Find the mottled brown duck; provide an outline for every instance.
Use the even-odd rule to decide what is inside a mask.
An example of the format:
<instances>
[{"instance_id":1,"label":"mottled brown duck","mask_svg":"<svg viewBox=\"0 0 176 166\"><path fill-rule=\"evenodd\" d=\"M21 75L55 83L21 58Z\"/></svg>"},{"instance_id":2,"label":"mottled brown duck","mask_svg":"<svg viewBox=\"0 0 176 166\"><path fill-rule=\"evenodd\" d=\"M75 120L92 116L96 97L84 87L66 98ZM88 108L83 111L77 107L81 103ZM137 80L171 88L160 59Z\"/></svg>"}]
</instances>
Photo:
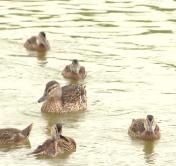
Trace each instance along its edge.
<instances>
[{"instance_id":1,"label":"mottled brown duck","mask_svg":"<svg viewBox=\"0 0 176 166\"><path fill-rule=\"evenodd\" d=\"M146 140L155 140L160 138L160 131L159 127L155 121L153 116L151 115L147 115L146 119L133 119L131 125L128 130L128 134L133 138L138 138Z\"/></svg>"},{"instance_id":2,"label":"mottled brown duck","mask_svg":"<svg viewBox=\"0 0 176 166\"><path fill-rule=\"evenodd\" d=\"M64 70L62 72L63 77L67 79L76 80L82 80L86 78L86 74L85 67L81 66L80 65L78 60L77 59L73 59L71 64L65 66Z\"/></svg>"},{"instance_id":3,"label":"mottled brown duck","mask_svg":"<svg viewBox=\"0 0 176 166\"><path fill-rule=\"evenodd\" d=\"M61 135L62 131L62 125L58 123L54 125L53 125L51 129L51 138L46 140L43 144L38 146L31 154L37 155L38 156L42 156L55 157L65 153L69 153L77 151L76 150L76 142L72 138Z\"/></svg>"},{"instance_id":4,"label":"mottled brown duck","mask_svg":"<svg viewBox=\"0 0 176 166\"><path fill-rule=\"evenodd\" d=\"M24 42L24 47L28 50L35 51L44 52L50 49L50 46L48 40L47 40L45 32L41 32L37 35L39 36L33 36L26 40L25 44Z\"/></svg>"},{"instance_id":5,"label":"mottled brown duck","mask_svg":"<svg viewBox=\"0 0 176 166\"><path fill-rule=\"evenodd\" d=\"M87 103L86 90L84 85L78 85L76 84L60 87L60 84L56 81L49 81L46 85L43 96L38 100L39 103L44 101L43 106L42 104L41 110L42 112L55 113L64 113L81 111L85 111L87 108Z\"/></svg>"},{"instance_id":6,"label":"mottled brown duck","mask_svg":"<svg viewBox=\"0 0 176 166\"><path fill-rule=\"evenodd\" d=\"M22 130L21 130L14 128L8 128L0 129L0 145L7 145L20 144L24 143L28 141L28 138L30 134L32 128L32 124L29 125L29 126Z\"/></svg>"}]
</instances>

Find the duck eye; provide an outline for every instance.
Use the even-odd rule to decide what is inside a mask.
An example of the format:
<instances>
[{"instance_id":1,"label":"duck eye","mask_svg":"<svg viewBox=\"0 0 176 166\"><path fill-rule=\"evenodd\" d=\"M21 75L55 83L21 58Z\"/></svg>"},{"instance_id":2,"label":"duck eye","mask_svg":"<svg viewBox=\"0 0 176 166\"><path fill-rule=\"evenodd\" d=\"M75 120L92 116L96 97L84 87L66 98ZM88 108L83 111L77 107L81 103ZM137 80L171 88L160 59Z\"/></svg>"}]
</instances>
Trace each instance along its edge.
<instances>
[{"instance_id":1,"label":"duck eye","mask_svg":"<svg viewBox=\"0 0 176 166\"><path fill-rule=\"evenodd\" d=\"M49 92L57 87L57 85L54 86L49 89L48 88L48 93L51 93Z\"/></svg>"},{"instance_id":2,"label":"duck eye","mask_svg":"<svg viewBox=\"0 0 176 166\"><path fill-rule=\"evenodd\" d=\"M49 94L52 89L51 87L49 90L48 88L48 92Z\"/></svg>"}]
</instances>

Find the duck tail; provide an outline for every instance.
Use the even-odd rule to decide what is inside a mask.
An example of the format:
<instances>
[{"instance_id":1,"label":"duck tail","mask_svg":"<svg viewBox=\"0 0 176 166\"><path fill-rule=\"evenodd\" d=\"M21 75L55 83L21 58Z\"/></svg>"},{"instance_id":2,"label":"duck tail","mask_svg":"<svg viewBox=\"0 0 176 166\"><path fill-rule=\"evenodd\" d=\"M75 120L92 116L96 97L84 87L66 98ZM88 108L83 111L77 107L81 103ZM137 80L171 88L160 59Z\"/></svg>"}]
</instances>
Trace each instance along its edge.
<instances>
[{"instance_id":1,"label":"duck tail","mask_svg":"<svg viewBox=\"0 0 176 166\"><path fill-rule=\"evenodd\" d=\"M43 154L44 150L42 145L40 145L32 152L28 154L31 155L38 155Z\"/></svg>"},{"instance_id":2,"label":"duck tail","mask_svg":"<svg viewBox=\"0 0 176 166\"><path fill-rule=\"evenodd\" d=\"M30 124L30 125L26 127L26 128L22 130L22 134L27 137L29 136L32 129L33 124Z\"/></svg>"}]
</instances>

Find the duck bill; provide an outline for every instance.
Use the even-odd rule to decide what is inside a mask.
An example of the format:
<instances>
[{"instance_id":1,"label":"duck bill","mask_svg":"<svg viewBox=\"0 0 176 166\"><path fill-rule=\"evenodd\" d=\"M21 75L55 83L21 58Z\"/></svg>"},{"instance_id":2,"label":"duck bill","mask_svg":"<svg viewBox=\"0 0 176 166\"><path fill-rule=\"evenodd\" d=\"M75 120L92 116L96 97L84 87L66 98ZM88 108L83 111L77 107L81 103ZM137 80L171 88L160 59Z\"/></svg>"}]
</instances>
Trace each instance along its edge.
<instances>
[{"instance_id":1,"label":"duck bill","mask_svg":"<svg viewBox=\"0 0 176 166\"><path fill-rule=\"evenodd\" d=\"M42 97L38 99L38 103L40 103L46 100L47 96L45 92Z\"/></svg>"},{"instance_id":2,"label":"duck bill","mask_svg":"<svg viewBox=\"0 0 176 166\"><path fill-rule=\"evenodd\" d=\"M151 123L148 127L147 133L149 134L153 134L154 132L154 130L152 125Z\"/></svg>"},{"instance_id":3,"label":"duck bill","mask_svg":"<svg viewBox=\"0 0 176 166\"><path fill-rule=\"evenodd\" d=\"M79 64L71 64L70 69L73 73L78 74L79 74L80 66Z\"/></svg>"}]
</instances>

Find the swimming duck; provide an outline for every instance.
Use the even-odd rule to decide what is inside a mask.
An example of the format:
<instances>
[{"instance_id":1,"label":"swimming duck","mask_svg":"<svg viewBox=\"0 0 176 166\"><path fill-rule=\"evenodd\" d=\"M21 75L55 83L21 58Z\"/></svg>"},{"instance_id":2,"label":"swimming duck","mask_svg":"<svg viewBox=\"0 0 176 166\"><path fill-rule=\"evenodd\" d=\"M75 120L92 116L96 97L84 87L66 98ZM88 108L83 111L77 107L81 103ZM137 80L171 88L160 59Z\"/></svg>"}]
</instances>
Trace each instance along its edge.
<instances>
[{"instance_id":1,"label":"swimming duck","mask_svg":"<svg viewBox=\"0 0 176 166\"><path fill-rule=\"evenodd\" d=\"M38 101L39 103L45 101L42 106L41 109L42 112L59 113L63 113L74 112L82 110L86 110L87 106L87 102L85 86L81 85L76 85L76 84L60 87L60 84L56 81L49 81L46 85L45 90L43 95Z\"/></svg>"},{"instance_id":2,"label":"swimming duck","mask_svg":"<svg viewBox=\"0 0 176 166\"><path fill-rule=\"evenodd\" d=\"M159 139L160 137L160 131L159 127L156 123L153 116L151 115L147 115L146 119L134 119L133 118L132 123L128 130L128 133L131 137L136 138L140 138L146 140L152 140Z\"/></svg>"},{"instance_id":3,"label":"swimming duck","mask_svg":"<svg viewBox=\"0 0 176 166\"><path fill-rule=\"evenodd\" d=\"M25 43L24 42L24 47L29 50L34 51L46 51L50 49L50 46L48 40L47 41L45 32L41 32L37 35L39 36L32 36L31 38L27 39Z\"/></svg>"},{"instance_id":4,"label":"swimming duck","mask_svg":"<svg viewBox=\"0 0 176 166\"><path fill-rule=\"evenodd\" d=\"M8 128L0 129L0 145L9 145L13 144L24 143L26 141L28 141L28 138L32 128L32 124L29 125L29 126L22 130L17 129L13 128Z\"/></svg>"},{"instance_id":5,"label":"swimming duck","mask_svg":"<svg viewBox=\"0 0 176 166\"><path fill-rule=\"evenodd\" d=\"M51 138L46 140L43 144L38 146L31 154L38 155L45 155L51 157L55 157L60 155L61 154L68 152L75 152L76 150L76 142L72 138L61 135L62 131L62 125L60 123L56 123L58 124L53 125L51 129Z\"/></svg>"},{"instance_id":6,"label":"swimming duck","mask_svg":"<svg viewBox=\"0 0 176 166\"><path fill-rule=\"evenodd\" d=\"M77 80L81 80L85 79L86 75L86 72L84 67L82 65L81 67L77 59L73 59L71 64L70 65L66 65L66 66L62 72L63 77L68 79Z\"/></svg>"}]
</instances>

